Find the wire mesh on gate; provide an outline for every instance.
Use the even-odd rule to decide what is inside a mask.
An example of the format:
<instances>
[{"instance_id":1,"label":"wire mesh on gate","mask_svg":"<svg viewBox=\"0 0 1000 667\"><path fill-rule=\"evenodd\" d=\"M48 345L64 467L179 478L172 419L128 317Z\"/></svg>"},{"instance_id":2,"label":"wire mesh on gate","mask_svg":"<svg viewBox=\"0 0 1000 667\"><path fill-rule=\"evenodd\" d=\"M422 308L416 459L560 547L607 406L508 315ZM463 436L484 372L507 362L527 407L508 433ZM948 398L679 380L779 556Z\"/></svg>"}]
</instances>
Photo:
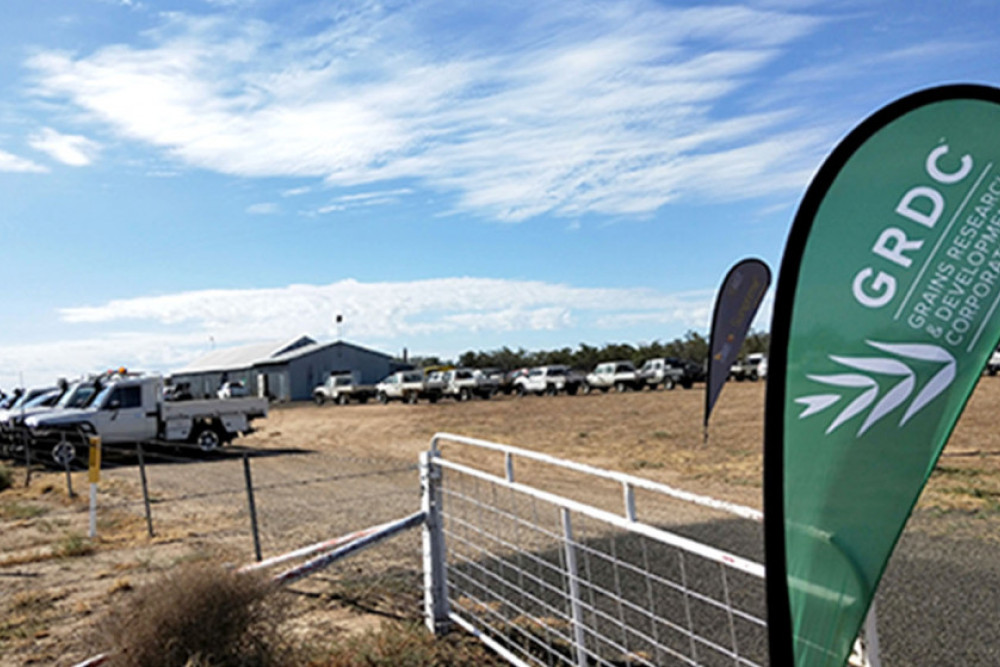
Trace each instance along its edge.
<instances>
[{"instance_id":1,"label":"wire mesh on gate","mask_svg":"<svg viewBox=\"0 0 1000 667\"><path fill-rule=\"evenodd\" d=\"M432 459L442 472L439 482L440 506L447 557L448 598L453 616L504 647L520 663L546 665L766 665L767 648L762 565L646 524L438 457Z\"/></svg>"}]
</instances>

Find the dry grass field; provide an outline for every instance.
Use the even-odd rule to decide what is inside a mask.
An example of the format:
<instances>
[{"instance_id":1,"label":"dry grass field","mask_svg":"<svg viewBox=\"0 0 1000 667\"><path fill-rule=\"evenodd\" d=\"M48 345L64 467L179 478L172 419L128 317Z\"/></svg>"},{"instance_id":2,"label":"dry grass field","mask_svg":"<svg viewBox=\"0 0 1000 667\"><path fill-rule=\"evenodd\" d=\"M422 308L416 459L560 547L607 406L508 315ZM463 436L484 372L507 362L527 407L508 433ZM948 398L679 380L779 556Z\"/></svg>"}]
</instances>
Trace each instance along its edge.
<instances>
[{"instance_id":1,"label":"dry grass field","mask_svg":"<svg viewBox=\"0 0 1000 667\"><path fill-rule=\"evenodd\" d=\"M375 460L386 466L412 466L435 432L448 432L502 442L609 469L627 472L697 492L757 507L761 506L764 383L730 383L724 390L714 415L708 443L702 443L703 389L567 397L501 397L488 401L318 407L308 404L279 407L238 445L261 455L269 453L267 472L274 479L335 473L344 459ZM134 464L126 463L105 473L99 488L103 510L98 539L86 540L85 497L68 498L62 473L37 473L25 489L23 469L13 465L13 487L0 492L0 665L71 664L89 655L88 634L108 610L121 604L145 579L191 560L248 562L245 533L234 539L232 527L245 524L245 508L241 498L227 506L211 496L192 509L214 463L158 466L154 474L161 493L188 493L195 501L156 507L156 538L147 537ZM909 530L993 543L1000 533L1000 439L993 412L1000 399L1000 378L984 377L980 383L919 504ZM377 626L388 613L365 615L314 590L295 602L298 632L340 636ZM309 489L309 506L331 514L339 506L343 527L361 528L386 519L371 508L345 504L331 489ZM358 481L358 489L387 499L373 504L392 518L417 509L411 487L397 499L366 481ZM304 511L301 494L281 505L276 494L263 503L272 518ZM565 481L540 471L533 481L559 492ZM337 585L339 575L322 580L318 587ZM74 476L76 490L85 489L85 476ZM416 475L405 474L405 484L415 485ZM302 525L317 523L303 514Z\"/></svg>"}]
</instances>

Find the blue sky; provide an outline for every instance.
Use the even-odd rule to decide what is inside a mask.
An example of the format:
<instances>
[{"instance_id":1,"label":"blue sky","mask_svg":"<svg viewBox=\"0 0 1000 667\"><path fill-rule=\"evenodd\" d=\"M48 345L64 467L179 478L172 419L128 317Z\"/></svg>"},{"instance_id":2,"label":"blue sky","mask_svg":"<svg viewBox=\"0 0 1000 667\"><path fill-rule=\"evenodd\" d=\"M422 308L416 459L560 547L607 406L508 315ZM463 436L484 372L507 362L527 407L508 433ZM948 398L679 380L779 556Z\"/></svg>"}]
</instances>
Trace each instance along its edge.
<instances>
[{"instance_id":1,"label":"blue sky","mask_svg":"<svg viewBox=\"0 0 1000 667\"><path fill-rule=\"evenodd\" d=\"M951 82L996 83L1000 7L994 2L646 2L474 2L214 0L11 0L0 25L0 271L5 315L0 330L0 388L122 365L168 373L216 347L311 335L323 341L337 338L336 314L344 315L343 338L389 352L453 357L468 349L539 348L673 339L692 329L706 334L715 289L727 269L741 257L758 256L777 270L791 219L811 176L838 140L870 112L915 89ZM756 325L767 328L768 305Z\"/></svg>"}]
</instances>

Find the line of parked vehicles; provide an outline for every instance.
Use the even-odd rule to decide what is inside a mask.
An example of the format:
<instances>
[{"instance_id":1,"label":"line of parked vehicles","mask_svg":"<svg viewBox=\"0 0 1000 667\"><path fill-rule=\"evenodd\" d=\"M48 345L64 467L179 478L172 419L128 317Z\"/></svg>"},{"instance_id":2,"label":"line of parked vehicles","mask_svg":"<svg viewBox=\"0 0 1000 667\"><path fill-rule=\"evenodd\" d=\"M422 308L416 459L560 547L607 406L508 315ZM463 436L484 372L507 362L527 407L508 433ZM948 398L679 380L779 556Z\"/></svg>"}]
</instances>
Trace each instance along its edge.
<instances>
[{"instance_id":1,"label":"line of parked vehicles","mask_svg":"<svg viewBox=\"0 0 1000 667\"><path fill-rule=\"evenodd\" d=\"M152 442L193 446L208 453L252 430L252 421L267 415L268 399L251 397L239 382L226 382L213 399L194 399L180 386L168 385L161 375L128 372L124 368L52 386L20 390L0 397L0 457L21 456L26 448L43 453L43 460L64 466L85 458L89 436L98 436L107 445ZM399 401L407 403L422 401L489 399L499 393L520 396L633 391L692 387L695 382L704 380L704 370L699 364L670 357L649 359L638 369L628 360L600 363L587 375L565 365L553 364L502 372L498 369L477 369L447 366L396 372L374 385L363 385L357 372L333 373L312 393L316 404L338 404ZM731 369L731 378L755 380L766 376L766 357L751 355Z\"/></svg>"},{"instance_id":2,"label":"line of parked vehicles","mask_svg":"<svg viewBox=\"0 0 1000 667\"><path fill-rule=\"evenodd\" d=\"M252 431L251 421L267 416L268 404L267 399L234 395L234 389L229 387L225 397L199 400L178 400L166 386L163 376L129 372L124 368L70 382L62 381L56 386L16 391L0 400L0 454L6 457L23 455L26 447L42 455L44 461L65 466L86 457L90 436L99 436L102 442L109 445L148 442L193 445L206 452L213 451L238 436Z\"/></svg>"},{"instance_id":3,"label":"line of parked vehicles","mask_svg":"<svg viewBox=\"0 0 1000 667\"><path fill-rule=\"evenodd\" d=\"M563 365L555 364L519 369L505 373L497 369L479 369L445 366L395 372L375 385L361 383L357 372L334 372L312 392L314 400L319 406L329 402L344 405L352 402L365 403L374 399L384 404L394 400L412 404L422 400L434 403L445 398L466 402L475 397L487 400L499 393L520 396L569 394L615 391L619 392L662 389L670 390L678 386L690 389L695 382L704 380L704 369L697 363L669 357L649 359L638 370L631 361L625 360L600 363L588 374Z\"/></svg>"}]
</instances>

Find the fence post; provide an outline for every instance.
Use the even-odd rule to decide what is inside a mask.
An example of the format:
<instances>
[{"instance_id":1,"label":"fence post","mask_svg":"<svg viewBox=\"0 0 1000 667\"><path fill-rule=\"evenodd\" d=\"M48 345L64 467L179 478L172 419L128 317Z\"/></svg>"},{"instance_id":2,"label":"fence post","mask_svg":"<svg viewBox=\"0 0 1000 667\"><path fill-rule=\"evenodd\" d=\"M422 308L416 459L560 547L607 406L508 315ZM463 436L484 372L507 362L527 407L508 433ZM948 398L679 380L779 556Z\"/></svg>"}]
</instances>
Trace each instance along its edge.
<instances>
[{"instance_id":1,"label":"fence post","mask_svg":"<svg viewBox=\"0 0 1000 667\"><path fill-rule=\"evenodd\" d=\"M89 490L89 537L93 539L97 536L97 486L100 480L102 439L98 436L88 436L89 450L88 472Z\"/></svg>"},{"instance_id":2,"label":"fence post","mask_svg":"<svg viewBox=\"0 0 1000 667\"><path fill-rule=\"evenodd\" d=\"M425 622L429 630L436 634L444 634L449 628L449 606L447 594L447 568L445 554L445 545L441 512L440 468L434 466L431 452L422 452L420 456L420 473L422 493L421 504L425 519L422 536L424 569L425 609Z\"/></svg>"},{"instance_id":3,"label":"fence post","mask_svg":"<svg viewBox=\"0 0 1000 667\"><path fill-rule=\"evenodd\" d=\"M146 472L144 461L144 453L142 443L137 443L137 450L142 491L143 495L148 536L154 538L154 533L151 515L151 511Z\"/></svg>"},{"instance_id":4,"label":"fence post","mask_svg":"<svg viewBox=\"0 0 1000 667\"><path fill-rule=\"evenodd\" d=\"M869 667L881 667L880 645L877 627L876 610L875 601L872 600L868 614L865 620L864 626L866 645L866 652L867 662Z\"/></svg>"},{"instance_id":5,"label":"fence post","mask_svg":"<svg viewBox=\"0 0 1000 667\"><path fill-rule=\"evenodd\" d=\"M257 518L249 460L247 452L243 452L243 465L247 494L249 511L256 559L259 563L262 559Z\"/></svg>"},{"instance_id":6,"label":"fence post","mask_svg":"<svg viewBox=\"0 0 1000 667\"><path fill-rule=\"evenodd\" d=\"M67 487L68 497L75 498L76 496L73 489L72 482L72 478L70 464L73 457L65 454L62 461L64 466ZM60 446L68 445L65 434L61 434L61 441ZM71 446L70 452L72 452L72 444ZM65 447L62 451L65 453Z\"/></svg>"},{"instance_id":7,"label":"fence post","mask_svg":"<svg viewBox=\"0 0 1000 667\"><path fill-rule=\"evenodd\" d=\"M30 486L32 464L31 455L31 441L25 428L20 431L20 438L24 451L26 476L25 477L25 486L26 488Z\"/></svg>"},{"instance_id":8,"label":"fence post","mask_svg":"<svg viewBox=\"0 0 1000 667\"><path fill-rule=\"evenodd\" d=\"M570 513L568 508L562 507L560 511L564 536L564 549L567 569L574 640L574 646L575 662L578 667L587 667L587 659L584 642L582 611L580 599L577 560Z\"/></svg>"},{"instance_id":9,"label":"fence post","mask_svg":"<svg viewBox=\"0 0 1000 667\"><path fill-rule=\"evenodd\" d=\"M625 515L628 520L633 522L637 521L634 486L628 482L623 482L623 496L625 508Z\"/></svg>"}]
</instances>

